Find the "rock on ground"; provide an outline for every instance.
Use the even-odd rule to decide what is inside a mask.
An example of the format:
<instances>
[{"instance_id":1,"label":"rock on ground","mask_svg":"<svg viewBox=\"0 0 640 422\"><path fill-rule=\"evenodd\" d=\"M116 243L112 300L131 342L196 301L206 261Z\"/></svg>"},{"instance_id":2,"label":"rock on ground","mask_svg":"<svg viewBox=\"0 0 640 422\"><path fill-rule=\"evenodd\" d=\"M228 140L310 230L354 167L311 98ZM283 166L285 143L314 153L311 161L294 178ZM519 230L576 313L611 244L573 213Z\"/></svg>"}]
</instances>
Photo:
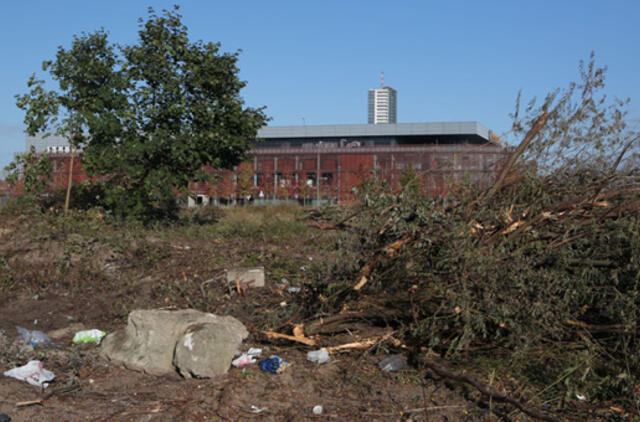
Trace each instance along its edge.
<instances>
[{"instance_id":1,"label":"rock on ground","mask_svg":"<svg viewBox=\"0 0 640 422\"><path fill-rule=\"evenodd\" d=\"M226 373L230 366L233 358L242 341L247 335L246 329L239 321L235 320L225 324L205 324L190 327L185 335L180 338L176 345L173 363L183 377L188 378L193 377L212 377Z\"/></svg>"},{"instance_id":2,"label":"rock on ground","mask_svg":"<svg viewBox=\"0 0 640 422\"><path fill-rule=\"evenodd\" d=\"M164 375L175 374L176 370L185 376L210 377L226 373L235 353L244 338L248 337L248 332L241 322L230 316L219 316L190 309L173 311L167 310L134 310L129 315L126 328L106 336L102 343L100 355L105 358L124 367L154 375Z\"/></svg>"}]
</instances>

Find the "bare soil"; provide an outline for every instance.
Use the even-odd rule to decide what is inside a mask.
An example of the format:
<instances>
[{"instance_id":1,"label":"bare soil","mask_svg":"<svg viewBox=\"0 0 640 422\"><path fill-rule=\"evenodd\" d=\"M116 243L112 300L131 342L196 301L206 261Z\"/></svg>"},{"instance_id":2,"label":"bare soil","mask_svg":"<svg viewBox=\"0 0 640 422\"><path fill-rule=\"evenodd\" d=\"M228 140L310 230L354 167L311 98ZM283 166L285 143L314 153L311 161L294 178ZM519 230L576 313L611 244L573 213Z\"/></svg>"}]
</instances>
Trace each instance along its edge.
<instances>
[{"instance_id":1,"label":"bare soil","mask_svg":"<svg viewBox=\"0 0 640 422\"><path fill-rule=\"evenodd\" d=\"M321 273L317 270L333 261L330 237L301 223L296 210L230 211L216 224L179 226L154 230L108 225L98 216L81 215L73 219L49 216L28 217L7 213L0 220L0 329L4 344L0 344L0 373L35 358L56 374L56 381L44 391L23 382L0 376L0 410L16 421L195 421L240 420L292 421L307 420L384 421L393 420L440 421L491 420L491 413L446 387L443 382L429 377L426 371L414 368L382 373L376 364L391 351L379 348L333 355L330 363L319 365L306 361L307 347L293 343L268 341L259 331L269 328L289 333L297 312L298 297L285 291L288 285L305 286ZM71 339L76 328L99 328L109 332L125 327L127 313L136 308L191 308L239 318L251 333L244 346L264 348L263 355L277 354L293 364L279 376L262 372L256 364L244 369L232 368L223 378L186 380L179 377L156 377L116 367L100 358L98 345L72 345ZM240 294L224 282L224 269L245 265L265 265L268 286ZM58 329L57 347L33 349L18 342L16 325L49 333ZM335 344L357 341L372 333L365 330L341 334L329 341ZM41 403L22 407L18 403L40 399ZM311 411L316 404L324 408L320 416Z\"/></svg>"}]
</instances>

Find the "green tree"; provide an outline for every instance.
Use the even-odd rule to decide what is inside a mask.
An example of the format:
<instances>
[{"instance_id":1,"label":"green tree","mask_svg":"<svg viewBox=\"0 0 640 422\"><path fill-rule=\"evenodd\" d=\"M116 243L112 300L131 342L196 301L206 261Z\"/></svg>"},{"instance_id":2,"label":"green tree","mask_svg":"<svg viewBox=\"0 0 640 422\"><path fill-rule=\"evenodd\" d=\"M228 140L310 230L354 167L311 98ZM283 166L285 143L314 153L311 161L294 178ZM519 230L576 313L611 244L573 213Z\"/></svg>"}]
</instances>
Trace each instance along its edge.
<instances>
[{"instance_id":1,"label":"green tree","mask_svg":"<svg viewBox=\"0 0 640 422\"><path fill-rule=\"evenodd\" d=\"M106 32L100 30L93 34L83 34L74 38L70 49L58 48L55 60L44 61L42 68L58 86L56 90L48 91L44 88L44 81L36 79L34 74L28 81L29 93L16 96L18 106L25 111L26 132L32 136L42 132L45 136L53 133L68 138L71 149L71 160L69 168L69 181L65 206L65 212L68 207L75 150L93 141L115 140L120 134L120 123L127 111L127 98L124 94L129 85L122 71L116 70L122 63L118 58L114 47L109 45Z\"/></svg>"},{"instance_id":2,"label":"green tree","mask_svg":"<svg viewBox=\"0 0 640 422\"><path fill-rule=\"evenodd\" d=\"M145 218L174 214L176 190L186 189L189 181L208 179L203 167L229 168L242 162L258 129L268 121L263 109L245 107L239 91L247 84L238 78L238 53L220 53L220 43L191 42L177 7L158 16L150 7L147 21L141 19L138 44L115 47L109 44L103 31L74 38L71 50L59 49L55 62L44 62L44 70L49 70L59 87L57 91L45 91L42 81L30 80L31 93L18 97L18 105L26 111L25 121L30 134L42 132L53 125L58 133L66 134L72 141L73 146L83 148L83 164L88 173L102 184L104 205L118 215Z\"/></svg>"},{"instance_id":3,"label":"green tree","mask_svg":"<svg viewBox=\"0 0 640 422\"><path fill-rule=\"evenodd\" d=\"M241 198L245 198L250 195L254 193L254 175L253 166L251 162L243 162L238 166L237 171L237 178L236 189L237 195Z\"/></svg>"},{"instance_id":4,"label":"green tree","mask_svg":"<svg viewBox=\"0 0 640 422\"><path fill-rule=\"evenodd\" d=\"M35 148L31 147L28 152L17 156L15 160L5 167L8 174L6 179L10 186L16 186L22 184L24 197L31 201L37 202L42 196L50 180L52 168L51 160L47 154L36 154Z\"/></svg>"}]
</instances>

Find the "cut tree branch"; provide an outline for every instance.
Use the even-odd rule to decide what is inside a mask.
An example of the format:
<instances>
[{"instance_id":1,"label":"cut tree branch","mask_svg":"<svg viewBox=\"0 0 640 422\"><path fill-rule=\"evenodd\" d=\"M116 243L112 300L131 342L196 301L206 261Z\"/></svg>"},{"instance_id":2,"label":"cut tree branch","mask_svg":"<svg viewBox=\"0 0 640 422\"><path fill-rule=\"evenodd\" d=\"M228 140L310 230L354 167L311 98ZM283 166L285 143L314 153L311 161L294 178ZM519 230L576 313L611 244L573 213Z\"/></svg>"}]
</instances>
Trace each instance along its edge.
<instances>
[{"instance_id":1,"label":"cut tree branch","mask_svg":"<svg viewBox=\"0 0 640 422\"><path fill-rule=\"evenodd\" d=\"M423 361L422 363L440 377L449 379L471 385L483 395L494 401L510 404L529 416L536 419L549 422L560 422L560 420L525 406L518 401L506 395L498 393L494 391L490 391L483 385L477 381L467 376L453 373L448 371L431 361Z\"/></svg>"},{"instance_id":2,"label":"cut tree branch","mask_svg":"<svg viewBox=\"0 0 640 422\"><path fill-rule=\"evenodd\" d=\"M268 337L266 338L273 339L284 339L292 341L297 342L310 346L314 346L317 342L314 340L306 337L300 336L295 336L284 334L279 333L271 331L263 331L262 333Z\"/></svg>"},{"instance_id":3,"label":"cut tree branch","mask_svg":"<svg viewBox=\"0 0 640 422\"><path fill-rule=\"evenodd\" d=\"M545 125L550 115L547 111L543 111L541 115L536 120L519 145L516 149L510 156L507 162L501 171L496 181L483 198L486 201L490 199L501 187L504 181L519 157L526 149L530 143Z\"/></svg>"}]
</instances>

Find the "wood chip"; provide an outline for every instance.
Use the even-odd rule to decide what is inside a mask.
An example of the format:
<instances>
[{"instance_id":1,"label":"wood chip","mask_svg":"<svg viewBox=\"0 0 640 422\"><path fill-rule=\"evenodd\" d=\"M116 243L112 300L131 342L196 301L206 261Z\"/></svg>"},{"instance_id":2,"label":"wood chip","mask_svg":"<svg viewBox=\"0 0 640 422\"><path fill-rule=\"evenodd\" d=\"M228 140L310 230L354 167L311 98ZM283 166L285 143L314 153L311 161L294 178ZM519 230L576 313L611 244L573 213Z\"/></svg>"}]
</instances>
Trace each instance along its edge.
<instances>
[{"instance_id":1,"label":"wood chip","mask_svg":"<svg viewBox=\"0 0 640 422\"><path fill-rule=\"evenodd\" d=\"M304 325L302 324L296 324L293 329L293 335L296 337L305 337L304 334Z\"/></svg>"},{"instance_id":2,"label":"wood chip","mask_svg":"<svg viewBox=\"0 0 640 422\"><path fill-rule=\"evenodd\" d=\"M358 291L359 290L366 284L368 280L366 276L364 275L362 275L359 282L354 286L354 290Z\"/></svg>"}]
</instances>

